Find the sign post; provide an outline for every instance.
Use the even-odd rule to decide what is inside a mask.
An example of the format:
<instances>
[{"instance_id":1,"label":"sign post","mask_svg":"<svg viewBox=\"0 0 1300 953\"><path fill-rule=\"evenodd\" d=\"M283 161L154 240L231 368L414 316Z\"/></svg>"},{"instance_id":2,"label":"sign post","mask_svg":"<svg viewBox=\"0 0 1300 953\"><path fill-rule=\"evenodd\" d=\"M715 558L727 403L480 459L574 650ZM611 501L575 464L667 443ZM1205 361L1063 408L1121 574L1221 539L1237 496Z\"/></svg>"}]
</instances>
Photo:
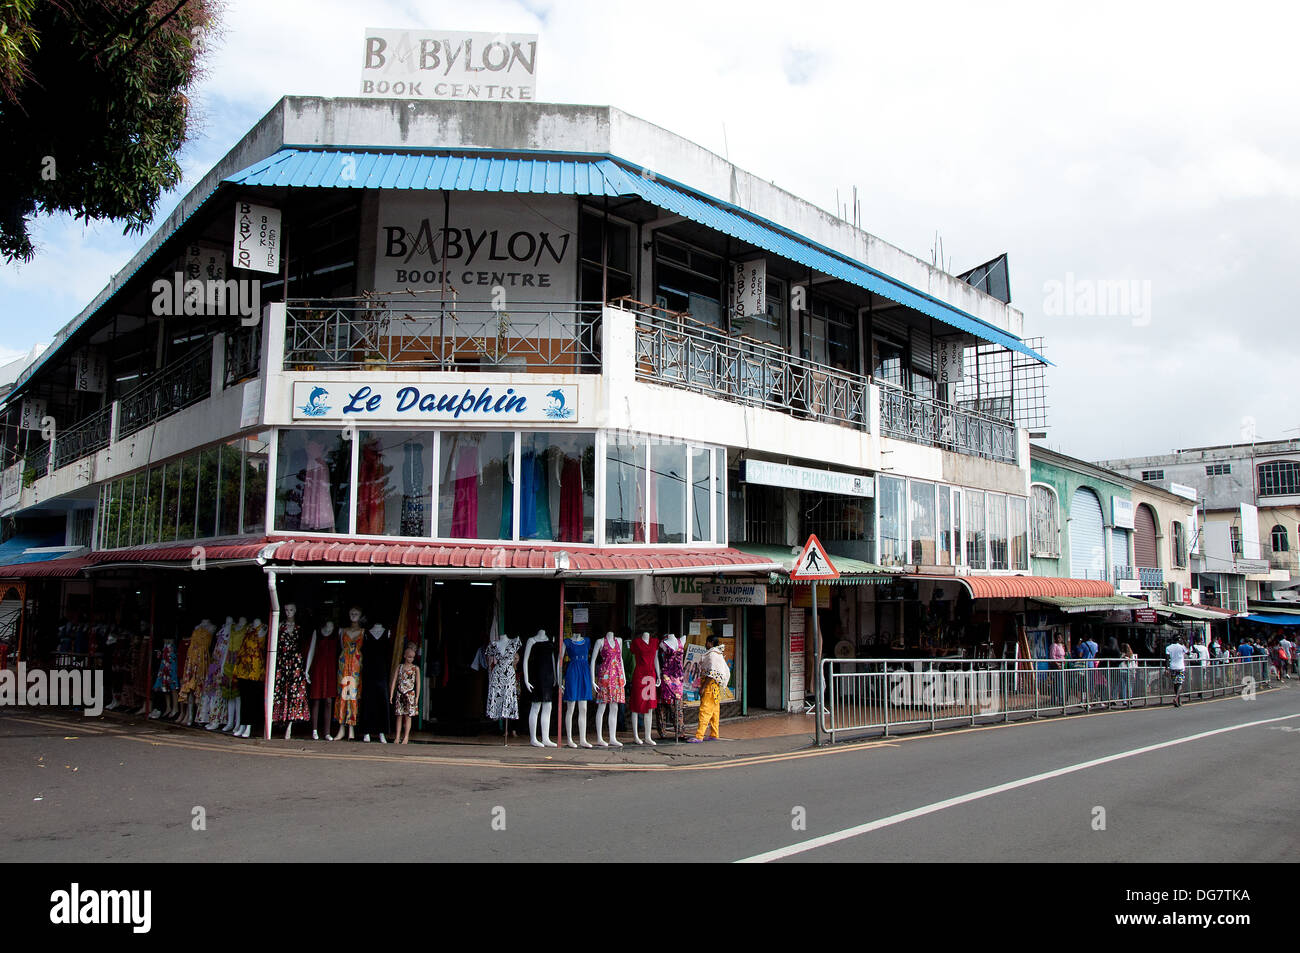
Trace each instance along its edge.
<instances>
[{"instance_id":1,"label":"sign post","mask_svg":"<svg viewBox=\"0 0 1300 953\"><path fill-rule=\"evenodd\" d=\"M811 600L813 620L813 645L815 672L815 697L814 712L816 745L822 746L822 716L824 700L824 691L821 654L821 643L817 601L817 580L832 580L841 576L818 539L814 533L806 542L790 574L793 581L806 581L811 583Z\"/></svg>"}]
</instances>

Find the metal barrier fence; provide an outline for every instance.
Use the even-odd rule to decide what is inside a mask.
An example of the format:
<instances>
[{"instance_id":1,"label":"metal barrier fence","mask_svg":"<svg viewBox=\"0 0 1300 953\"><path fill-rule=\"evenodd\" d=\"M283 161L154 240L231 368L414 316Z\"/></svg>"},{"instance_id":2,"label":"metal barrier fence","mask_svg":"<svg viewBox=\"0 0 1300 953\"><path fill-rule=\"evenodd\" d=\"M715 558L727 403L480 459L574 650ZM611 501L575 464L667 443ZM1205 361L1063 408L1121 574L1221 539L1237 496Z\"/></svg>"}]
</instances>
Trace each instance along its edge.
<instances>
[{"instance_id":1,"label":"metal barrier fence","mask_svg":"<svg viewBox=\"0 0 1300 953\"><path fill-rule=\"evenodd\" d=\"M901 727L928 727L931 731L941 725L1011 720L1011 715L1039 715L1172 702L1175 684L1164 661L1141 659L1127 665L1106 665L1109 660L1052 662L1044 660L825 659L823 665L825 698L819 716L832 742L845 732L888 732ZM1231 660L1200 665L1189 661L1182 693L1184 698L1215 697L1267 685L1270 675L1268 660Z\"/></svg>"}]
</instances>

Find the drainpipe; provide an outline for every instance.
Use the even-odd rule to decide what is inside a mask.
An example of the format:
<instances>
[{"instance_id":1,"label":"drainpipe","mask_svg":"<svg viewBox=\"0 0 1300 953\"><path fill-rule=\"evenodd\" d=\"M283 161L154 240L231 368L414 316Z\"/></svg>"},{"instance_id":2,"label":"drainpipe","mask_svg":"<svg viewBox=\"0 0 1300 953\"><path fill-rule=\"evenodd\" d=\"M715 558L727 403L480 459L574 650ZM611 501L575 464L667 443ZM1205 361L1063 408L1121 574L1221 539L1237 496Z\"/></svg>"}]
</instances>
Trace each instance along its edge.
<instances>
[{"instance_id":1,"label":"drainpipe","mask_svg":"<svg viewBox=\"0 0 1300 953\"><path fill-rule=\"evenodd\" d=\"M271 721L278 643L278 632L280 609L276 581L276 573L274 569L266 568L266 572L271 611L270 613L264 688L264 740L270 740L272 727Z\"/></svg>"}]
</instances>

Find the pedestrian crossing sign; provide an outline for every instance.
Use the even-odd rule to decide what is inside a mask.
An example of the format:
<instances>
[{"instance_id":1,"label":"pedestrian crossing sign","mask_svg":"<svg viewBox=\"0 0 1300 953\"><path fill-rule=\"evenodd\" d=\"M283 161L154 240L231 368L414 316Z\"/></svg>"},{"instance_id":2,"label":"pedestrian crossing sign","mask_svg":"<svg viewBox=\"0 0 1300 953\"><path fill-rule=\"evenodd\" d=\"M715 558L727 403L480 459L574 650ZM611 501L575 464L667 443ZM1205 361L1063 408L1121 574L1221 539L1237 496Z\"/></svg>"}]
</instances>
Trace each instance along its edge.
<instances>
[{"instance_id":1,"label":"pedestrian crossing sign","mask_svg":"<svg viewBox=\"0 0 1300 953\"><path fill-rule=\"evenodd\" d=\"M790 574L792 579L806 581L836 579L840 577L839 571L835 568L822 544L814 534L809 537Z\"/></svg>"}]
</instances>

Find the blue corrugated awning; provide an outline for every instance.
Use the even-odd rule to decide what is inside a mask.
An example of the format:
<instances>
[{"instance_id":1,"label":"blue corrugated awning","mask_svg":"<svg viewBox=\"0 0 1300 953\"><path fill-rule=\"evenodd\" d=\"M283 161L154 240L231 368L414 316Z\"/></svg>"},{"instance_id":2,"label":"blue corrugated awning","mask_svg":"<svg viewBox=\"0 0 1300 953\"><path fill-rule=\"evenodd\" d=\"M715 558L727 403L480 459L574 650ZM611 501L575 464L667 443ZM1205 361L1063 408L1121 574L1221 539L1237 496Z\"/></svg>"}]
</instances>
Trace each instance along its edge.
<instances>
[{"instance_id":1,"label":"blue corrugated awning","mask_svg":"<svg viewBox=\"0 0 1300 953\"><path fill-rule=\"evenodd\" d=\"M1248 621L1281 626L1295 626L1300 625L1300 615L1257 613L1244 616L1244 620Z\"/></svg>"},{"instance_id":2,"label":"blue corrugated awning","mask_svg":"<svg viewBox=\"0 0 1300 953\"><path fill-rule=\"evenodd\" d=\"M636 197L778 256L873 292L985 341L992 342L1047 364L1051 363L1008 332L888 276L731 205L667 182L648 171L635 172L608 158L568 159L548 157L526 158L285 149L227 178L227 182L242 186L438 190L620 197Z\"/></svg>"},{"instance_id":3,"label":"blue corrugated awning","mask_svg":"<svg viewBox=\"0 0 1300 953\"><path fill-rule=\"evenodd\" d=\"M0 544L0 566L40 561L59 558L78 548L64 546L64 535L60 533L50 536L18 535L5 542Z\"/></svg>"}]
</instances>

